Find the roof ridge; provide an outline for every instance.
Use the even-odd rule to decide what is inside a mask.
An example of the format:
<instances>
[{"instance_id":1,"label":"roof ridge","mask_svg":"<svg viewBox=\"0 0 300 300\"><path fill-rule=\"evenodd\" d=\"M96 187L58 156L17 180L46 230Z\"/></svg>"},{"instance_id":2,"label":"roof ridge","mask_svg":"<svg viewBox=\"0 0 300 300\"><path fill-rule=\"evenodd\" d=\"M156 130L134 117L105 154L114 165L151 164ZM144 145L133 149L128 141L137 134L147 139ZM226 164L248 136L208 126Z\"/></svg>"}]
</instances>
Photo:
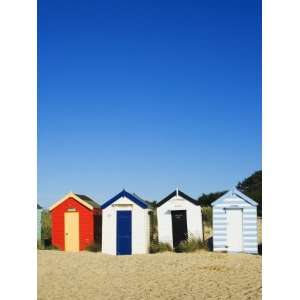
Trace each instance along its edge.
<instances>
[{"instance_id":1,"label":"roof ridge","mask_svg":"<svg viewBox=\"0 0 300 300\"><path fill-rule=\"evenodd\" d=\"M84 201L92 206L92 207L97 208L101 208L100 204L99 204L89 196L88 196L84 194L79 194L72 192L75 196L79 197L82 201Z\"/></svg>"},{"instance_id":2,"label":"roof ridge","mask_svg":"<svg viewBox=\"0 0 300 300\"><path fill-rule=\"evenodd\" d=\"M129 199L135 203L136 204L145 209L146 208L148 208L148 204L144 200L134 193L132 194L123 189L122 191L109 200L102 204L102 209L104 209L109 206L120 198L123 197L125 197Z\"/></svg>"},{"instance_id":3,"label":"roof ridge","mask_svg":"<svg viewBox=\"0 0 300 300\"><path fill-rule=\"evenodd\" d=\"M168 201L172 198L177 196L177 191L179 196L192 203L195 205L196 205L200 206L200 202L195 199L189 196L180 190L178 189L175 190L165 197L160 201L157 204L158 207L162 205Z\"/></svg>"},{"instance_id":4,"label":"roof ridge","mask_svg":"<svg viewBox=\"0 0 300 300\"><path fill-rule=\"evenodd\" d=\"M240 198L245 201L254 206L257 206L258 204L258 203L240 191L235 187L231 189L223 195L211 203L211 206L216 205L214 204L226 198L230 195L234 195Z\"/></svg>"}]
</instances>

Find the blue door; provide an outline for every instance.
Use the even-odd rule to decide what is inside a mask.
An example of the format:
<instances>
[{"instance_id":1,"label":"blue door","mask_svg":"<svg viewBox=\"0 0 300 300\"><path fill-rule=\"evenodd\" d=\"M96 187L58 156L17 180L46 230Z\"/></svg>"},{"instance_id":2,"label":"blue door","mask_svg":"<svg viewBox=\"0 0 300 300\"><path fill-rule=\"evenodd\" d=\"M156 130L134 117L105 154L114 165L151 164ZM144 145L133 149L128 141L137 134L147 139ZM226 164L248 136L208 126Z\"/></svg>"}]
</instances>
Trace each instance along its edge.
<instances>
[{"instance_id":1,"label":"blue door","mask_svg":"<svg viewBox=\"0 0 300 300\"><path fill-rule=\"evenodd\" d=\"M117 255L128 255L132 254L132 218L131 211L117 211Z\"/></svg>"}]
</instances>

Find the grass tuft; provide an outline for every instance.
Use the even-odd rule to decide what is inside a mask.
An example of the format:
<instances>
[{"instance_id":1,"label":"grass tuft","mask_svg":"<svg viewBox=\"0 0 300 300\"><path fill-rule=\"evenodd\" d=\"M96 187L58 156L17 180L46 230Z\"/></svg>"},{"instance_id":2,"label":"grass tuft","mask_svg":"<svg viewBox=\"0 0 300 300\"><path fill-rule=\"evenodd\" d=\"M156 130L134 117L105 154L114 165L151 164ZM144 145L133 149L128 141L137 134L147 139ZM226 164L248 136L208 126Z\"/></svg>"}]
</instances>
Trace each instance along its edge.
<instances>
[{"instance_id":1,"label":"grass tuft","mask_svg":"<svg viewBox=\"0 0 300 300\"><path fill-rule=\"evenodd\" d=\"M94 243L93 243L89 245L85 248L86 251L95 252L99 252L101 251L101 247L100 244Z\"/></svg>"},{"instance_id":2,"label":"grass tuft","mask_svg":"<svg viewBox=\"0 0 300 300\"><path fill-rule=\"evenodd\" d=\"M175 250L177 252L193 252L202 249L207 249L207 246L205 242L198 238L191 237L186 240L179 243Z\"/></svg>"},{"instance_id":3,"label":"grass tuft","mask_svg":"<svg viewBox=\"0 0 300 300\"><path fill-rule=\"evenodd\" d=\"M169 243L155 242L151 242L149 252L152 253L157 253L161 252L172 251L172 248L170 244Z\"/></svg>"}]
</instances>

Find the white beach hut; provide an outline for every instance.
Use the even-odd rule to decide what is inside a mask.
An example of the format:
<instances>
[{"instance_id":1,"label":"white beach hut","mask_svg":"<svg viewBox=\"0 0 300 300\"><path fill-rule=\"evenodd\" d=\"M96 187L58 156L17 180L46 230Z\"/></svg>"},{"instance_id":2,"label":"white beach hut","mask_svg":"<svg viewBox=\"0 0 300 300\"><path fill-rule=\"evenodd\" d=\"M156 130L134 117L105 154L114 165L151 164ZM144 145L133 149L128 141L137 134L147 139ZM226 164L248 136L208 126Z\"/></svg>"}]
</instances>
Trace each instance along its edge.
<instances>
[{"instance_id":1,"label":"white beach hut","mask_svg":"<svg viewBox=\"0 0 300 300\"><path fill-rule=\"evenodd\" d=\"M234 188L212 203L213 211L213 247L214 251L242 252L253 253L258 253L257 230L257 203L236 189Z\"/></svg>"},{"instance_id":2,"label":"white beach hut","mask_svg":"<svg viewBox=\"0 0 300 300\"><path fill-rule=\"evenodd\" d=\"M107 254L118 255L124 255L148 253L150 242L150 215L149 217L150 210L147 203L135 194L131 194L124 190L102 205L102 252Z\"/></svg>"},{"instance_id":3,"label":"white beach hut","mask_svg":"<svg viewBox=\"0 0 300 300\"><path fill-rule=\"evenodd\" d=\"M157 205L158 236L159 242L169 243L174 248L182 241L192 237L203 239L203 234L202 217L201 208L199 202L177 189L159 202Z\"/></svg>"}]
</instances>

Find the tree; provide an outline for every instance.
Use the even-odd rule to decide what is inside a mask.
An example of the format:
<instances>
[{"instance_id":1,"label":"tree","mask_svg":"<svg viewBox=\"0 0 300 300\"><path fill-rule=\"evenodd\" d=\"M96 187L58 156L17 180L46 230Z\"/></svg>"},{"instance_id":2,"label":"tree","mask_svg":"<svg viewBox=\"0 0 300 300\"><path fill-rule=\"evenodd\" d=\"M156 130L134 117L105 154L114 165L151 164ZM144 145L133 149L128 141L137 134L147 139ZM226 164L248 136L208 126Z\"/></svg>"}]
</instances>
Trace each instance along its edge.
<instances>
[{"instance_id":1,"label":"tree","mask_svg":"<svg viewBox=\"0 0 300 300\"><path fill-rule=\"evenodd\" d=\"M48 210L44 210L42 213L42 219L41 232L42 240L51 240L51 216L49 211Z\"/></svg>"},{"instance_id":2,"label":"tree","mask_svg":"<svg viewBox=\"0 0 300 300\"><path fill-rule=\"evenodd\" d=\"M258 202L258 215L261 216L262 214L262 171L260 170L253 173L253 174L237 184L236 188L246 195L254 200L254 201Z\"/></svg>"},{"instance_id":3,"label":"tree","mask_svg":"<svg viewBox=\"0 0 300 300\"><path fill-rule=\"evenodd\" d=\"M262 216L262 171L258 170L248 177L241 182L237 184L236 188L249 197L255 201L258 202L258 207L257 211L259 216ZM220 192L216 192L207 194L202 194L198 199L200 205L204 207L206 206L210 206L212 202L213 202L226 193L228 191L218 191Z\"/></svg>"},{"instance_id":4,"label":"tree","mask_svg":"<svg viewBox=\"0 0 300 300\"><path fill-rule=\"evenodd\" d=\"M206 194L203 193L198 199L200 206L206 207L204 206L210 206L212 202L213 202L225 194L228 191L221 191L217 192Z\"/></svg>"}]
</instances>

